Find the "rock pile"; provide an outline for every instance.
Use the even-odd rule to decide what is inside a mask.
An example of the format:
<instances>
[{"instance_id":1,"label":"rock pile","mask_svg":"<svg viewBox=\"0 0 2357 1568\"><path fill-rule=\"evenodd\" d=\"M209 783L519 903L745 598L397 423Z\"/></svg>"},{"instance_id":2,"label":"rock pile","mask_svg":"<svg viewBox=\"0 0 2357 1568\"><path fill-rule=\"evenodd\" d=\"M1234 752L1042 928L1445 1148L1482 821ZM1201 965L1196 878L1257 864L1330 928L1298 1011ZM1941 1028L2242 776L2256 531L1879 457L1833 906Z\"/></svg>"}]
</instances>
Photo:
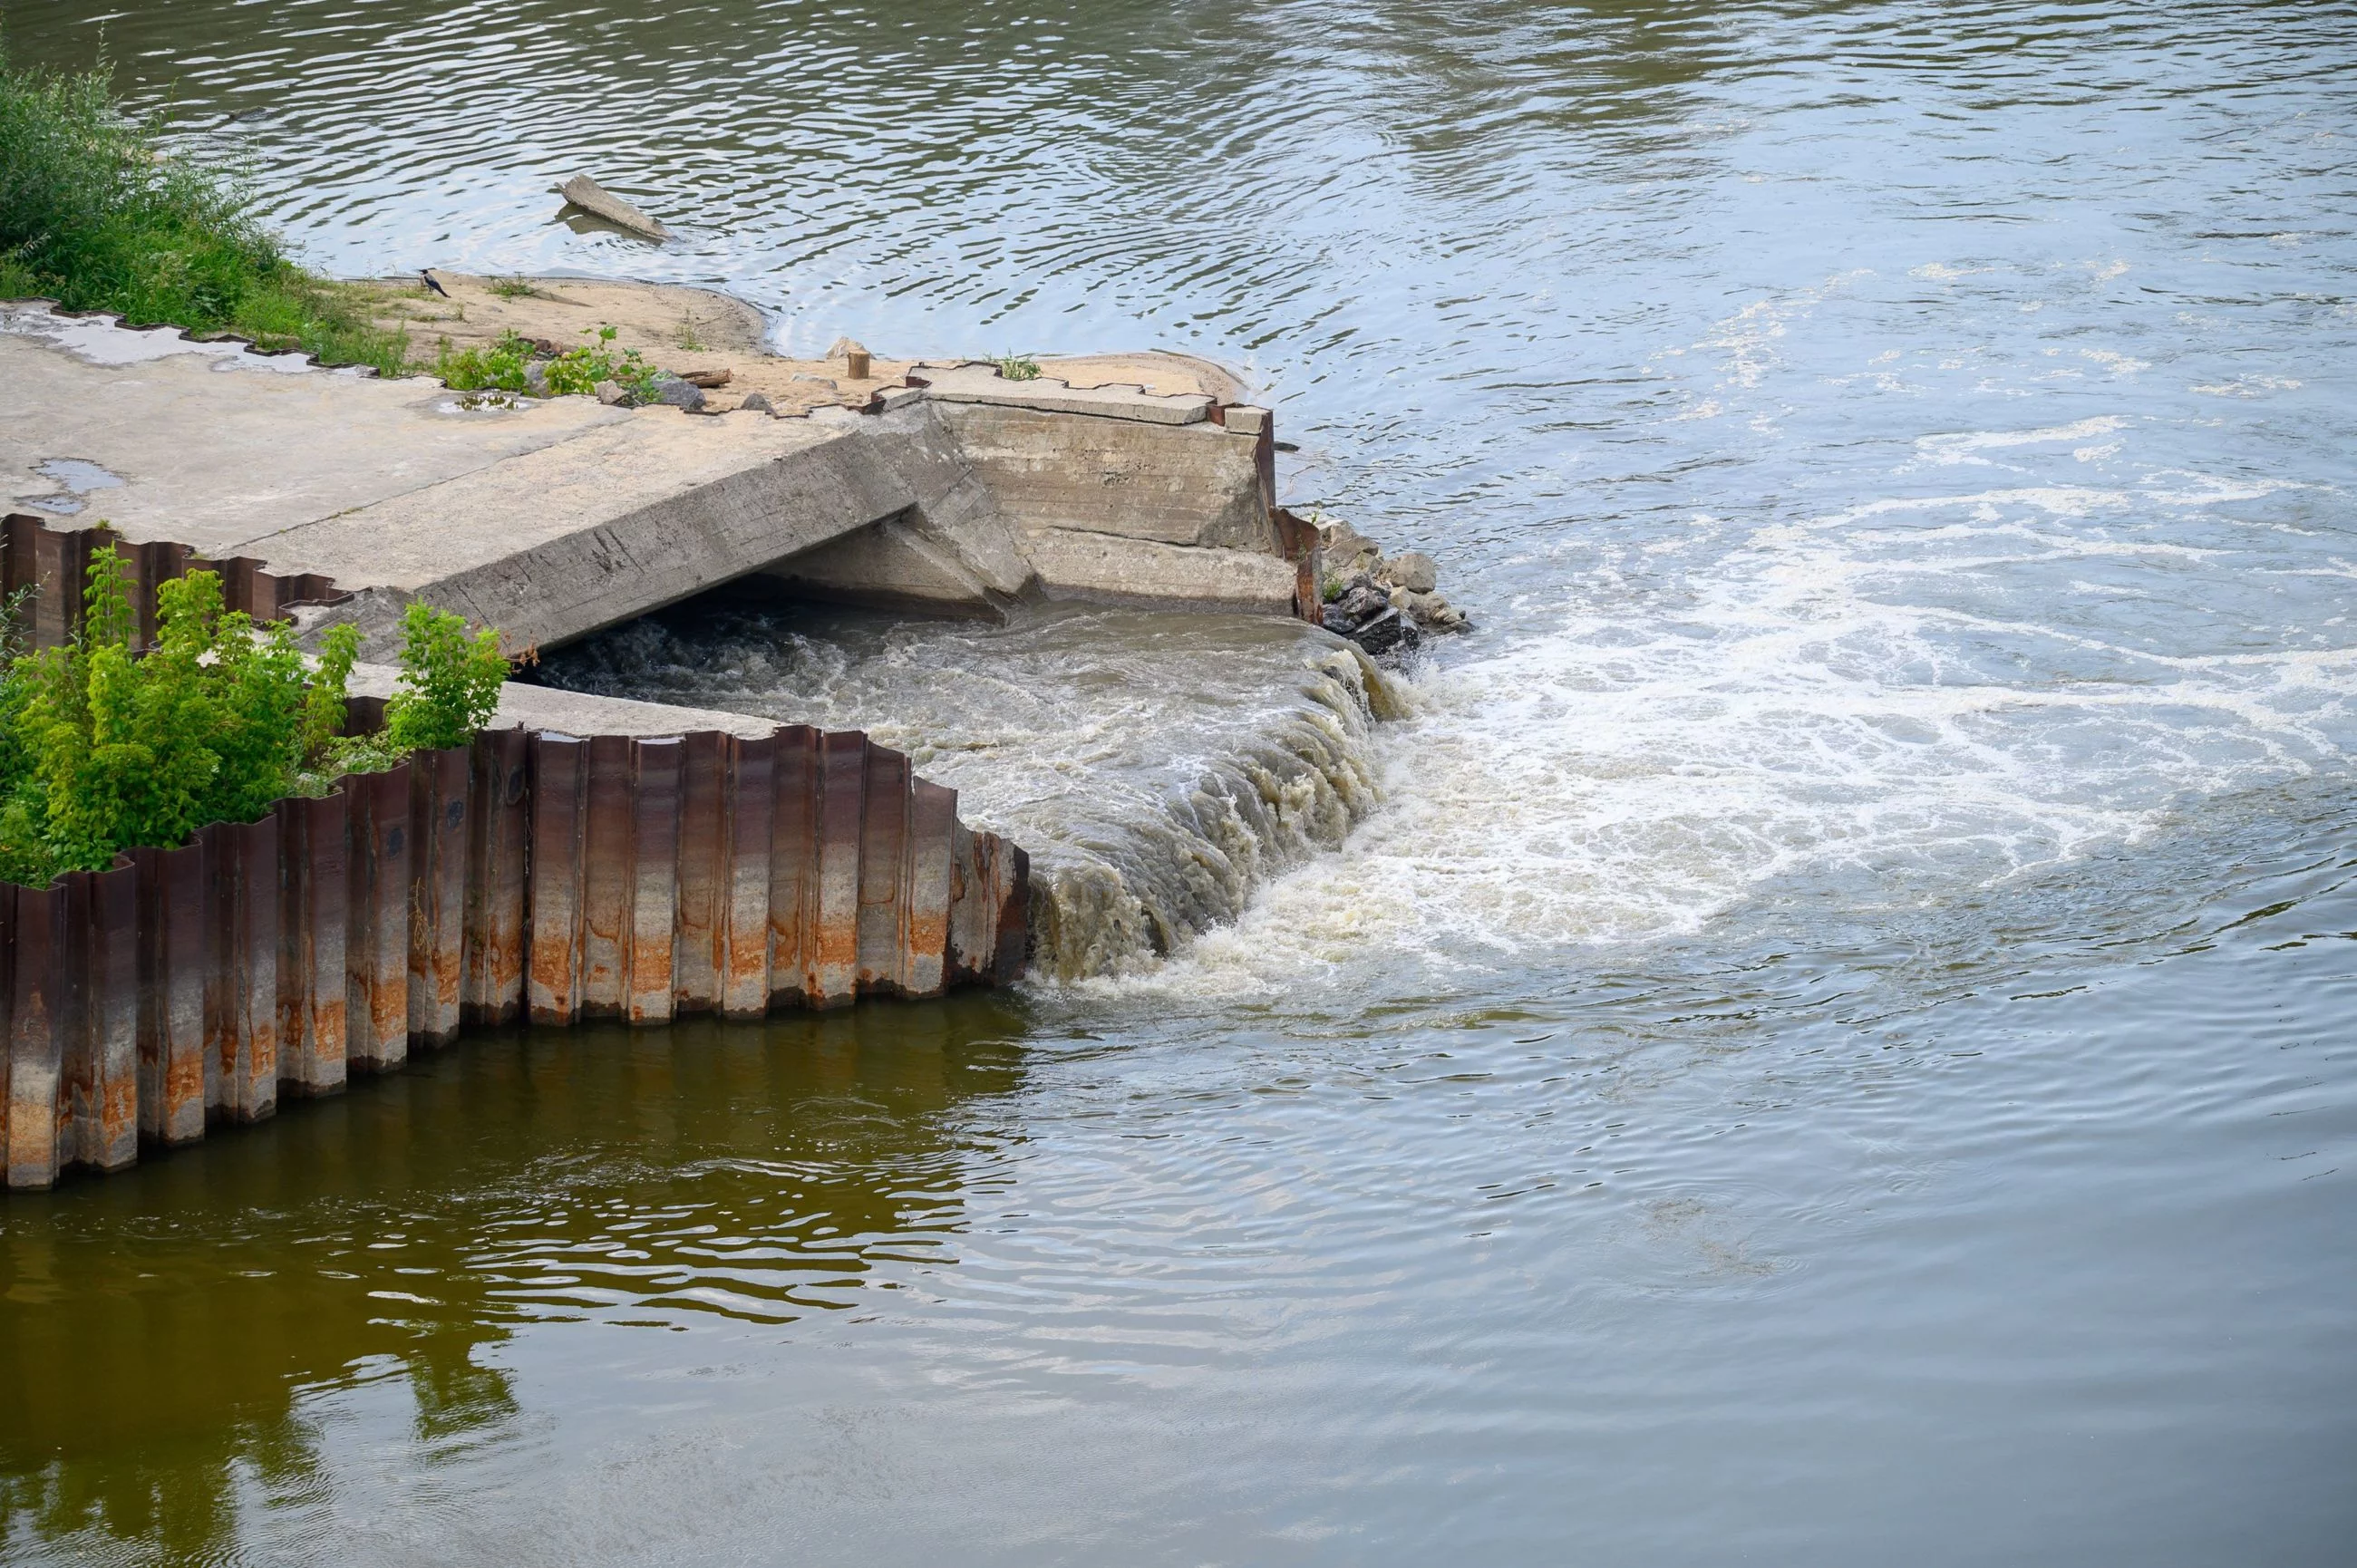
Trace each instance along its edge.
<instances>
[{"instance_id":1,"label":"rock pile","mask_svg":"<svg viewBox=\"0 0 2357 1568\"><path fill-rule=\"evenodd\" d=\"M1327 629L1353 639L1372 654L1415 646L1424 631L1454 632L1470 630L1469 618L1437 591L1437 564L1426 554L1412 552L1387 558L1378 544L1341 521L1321 523L1326 575L1322 620Z\"/></svg>"}]
</instances>

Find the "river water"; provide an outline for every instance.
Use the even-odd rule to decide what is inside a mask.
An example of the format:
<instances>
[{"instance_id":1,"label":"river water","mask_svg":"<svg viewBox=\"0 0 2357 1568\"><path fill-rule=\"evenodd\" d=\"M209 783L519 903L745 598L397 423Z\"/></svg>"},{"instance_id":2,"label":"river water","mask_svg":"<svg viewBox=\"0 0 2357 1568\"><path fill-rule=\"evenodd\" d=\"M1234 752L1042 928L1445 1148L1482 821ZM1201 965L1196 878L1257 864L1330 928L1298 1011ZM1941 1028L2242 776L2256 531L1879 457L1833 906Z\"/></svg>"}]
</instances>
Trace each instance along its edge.
<instances>
[{"instance_id":1,"label":"river water","mask_svg":"<svg viewBox=\"0 0 2357 1568\"><path fill-rule=\"evenodd\" d=\"M490 1034L254 1131L0 1209L0 1562L983 1563L2342 1563L2357 1544L2357 818L2347 768L2357 728L2357 45L2337 5L1319 5L184 3L131 12L6 0L11 50L70 63L99 43L203 145L242 158L307 260L328 269L602 272L725 285L762 305L793 349L848 333L893 353L1178 347L1237 364L1278 409L1287 496L1433 556L1481 628L1394 678L1397 716L1372 725L1315 635L1065 612L1000 628L676 616L571 654L576 678L837 715L892 703L970 804L1143 876L1143 843L1277 749L1318 774L1291 827L1230 840L1192 914L1022 993L741 1027ZM587 168L680 230L663 252L554 223L549 184Z\"/></svg>"}]
</instances>

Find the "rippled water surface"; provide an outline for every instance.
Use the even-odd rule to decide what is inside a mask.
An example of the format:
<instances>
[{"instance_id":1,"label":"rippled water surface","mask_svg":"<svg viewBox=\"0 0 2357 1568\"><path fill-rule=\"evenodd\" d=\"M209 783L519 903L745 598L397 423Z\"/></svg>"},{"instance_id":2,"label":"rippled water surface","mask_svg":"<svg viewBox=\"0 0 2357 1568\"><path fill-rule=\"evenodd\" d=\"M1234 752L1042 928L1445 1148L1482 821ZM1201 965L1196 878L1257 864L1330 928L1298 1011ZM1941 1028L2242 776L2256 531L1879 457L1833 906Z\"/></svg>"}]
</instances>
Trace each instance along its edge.
<instances>
[{"instance_id":1,"label":"rippled water surface","mask_svg":"<svg viewBox=\"0 0 2357 1568\"><path fill-rule=\"evenodd\" d=\"M274 216L318 266L608 273L726 285L764 306L793 349L848 333L889 352L1185 348L1244 370L1301 446L1282 484L1396 546L1426 549L1481 628L1400 681L1400 716L1360 732L1316 692L1329 647L1308 634L1066 612L991 628L677 616L570 655L585 682L892 725L982 813L1060 826L1072 856L1145 876L1142 823L1181 821L1322 711L1332 800L1157 940L1098 979L761 1027L490 1035L266 1126L0 1210L0 1558L11 1562L992 1563L2341 1563L2357 1541L2357 48L2344 5L706 5L179 4L129 12L5 0L12 51L67 63L100 44L200 143L246 160ZM679 229L663 251L555 222L550 184L587 168Z\"/></svg>"}]
</instances>

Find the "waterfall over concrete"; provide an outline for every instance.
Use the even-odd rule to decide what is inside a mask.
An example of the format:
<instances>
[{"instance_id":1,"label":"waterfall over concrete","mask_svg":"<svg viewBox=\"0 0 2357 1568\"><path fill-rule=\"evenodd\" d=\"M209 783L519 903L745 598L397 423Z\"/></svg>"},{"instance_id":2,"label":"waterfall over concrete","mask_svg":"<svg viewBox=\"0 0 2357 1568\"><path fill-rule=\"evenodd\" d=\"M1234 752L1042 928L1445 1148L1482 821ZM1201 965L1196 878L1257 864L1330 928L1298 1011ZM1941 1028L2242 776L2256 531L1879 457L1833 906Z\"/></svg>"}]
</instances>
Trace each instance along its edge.
<instances>
[{"instance_id":1,"label":"waterfall over concrete","mask_svg":"<svg viewBox=\"0 0 2357 1568\"><path fill-rule=\"evenodd\" d=\"M902 620L822 607L706 604L649 618L551 655L539 672L549 685L866 730L878 743L906 749L923 776L958 789L963 816L1020 842L1033 854L1033 973L1065 982L1137 972L1237 916L1269 878L1339 844L1377 801L1372 726L1403 701L1394 685L1353 647L1295 621L1064 607L1022 612L1009 625Z\"/></svg>"}]
</instances>

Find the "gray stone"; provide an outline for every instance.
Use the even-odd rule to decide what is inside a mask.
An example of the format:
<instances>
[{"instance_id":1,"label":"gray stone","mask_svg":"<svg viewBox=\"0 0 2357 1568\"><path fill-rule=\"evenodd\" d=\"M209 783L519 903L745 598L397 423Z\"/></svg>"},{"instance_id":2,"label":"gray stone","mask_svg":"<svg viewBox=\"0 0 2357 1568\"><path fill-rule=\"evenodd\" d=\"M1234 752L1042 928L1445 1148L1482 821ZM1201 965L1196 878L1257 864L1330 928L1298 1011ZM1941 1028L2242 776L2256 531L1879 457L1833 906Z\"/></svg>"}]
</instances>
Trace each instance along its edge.
<instances>
[{"instance_id":1,"label":"gray stone","mask_svg":"<svg viewBox=\"0 0 2357 1568\"><path fill-rule=\"evenodd\" d=\"M738 405L740 410L759 412L774 414L776 411L773 404L764 392L755 391L746 395Z\"/></svg>"},{"instance_id":2,"label":"gray stone","mask_svg":"<svg viewBox=\"0 0 2357 1568\"><path fill-rule=\"evenodd\" d=\"M528 392L534 397L548 397L547 374L545 366L537 360L527 364L523 372Z\"/></svg>"},{"instance_id":3,"label":"gray stone","mask_svg":"<svg viewBox=\"0 0 2357 1568\"><path fill-rule=\"evenodd\" d=\"M694 413L703 412L707 400L703 389L675 376L665 376L654 383L655 402Z\"/></svg>"},{"instance_id":4,"label":"gray stone","mask_svg":"<svg viewBox=\"0 0 2357 1568\"><path fill-rule=\"evenodd\" d=\"M1426 554L1412 552L1392 558L1385 569L1385 574L1392 584L1415 594L1431 594L1437 586L1437 564Z\"/></svg>"},{"instance_id":5,"label":"gray stone","mask_svg":"<svg viewBox=\"0 0 2357 1568\"><path fill-rule=\"evenodd\" d=\"M1369 569L1381 560L1379 548L1374 542L1359 533L1347 522L1337 520L1322 523L1323 548L1329 571L1346 575Z\"/></svg>"},{"instance_id":6,"label":"gray stone","mask_svg":"<svg viewBox=\"0 0 2357 1568\"><path fill-rule=\"evenodd\" d=\"M610 381L601 381L595 384L594 391L598 402L606 406L621 406L626 404L629 399L629 392L618 383Z\"/></svg>"}]
</instances>

